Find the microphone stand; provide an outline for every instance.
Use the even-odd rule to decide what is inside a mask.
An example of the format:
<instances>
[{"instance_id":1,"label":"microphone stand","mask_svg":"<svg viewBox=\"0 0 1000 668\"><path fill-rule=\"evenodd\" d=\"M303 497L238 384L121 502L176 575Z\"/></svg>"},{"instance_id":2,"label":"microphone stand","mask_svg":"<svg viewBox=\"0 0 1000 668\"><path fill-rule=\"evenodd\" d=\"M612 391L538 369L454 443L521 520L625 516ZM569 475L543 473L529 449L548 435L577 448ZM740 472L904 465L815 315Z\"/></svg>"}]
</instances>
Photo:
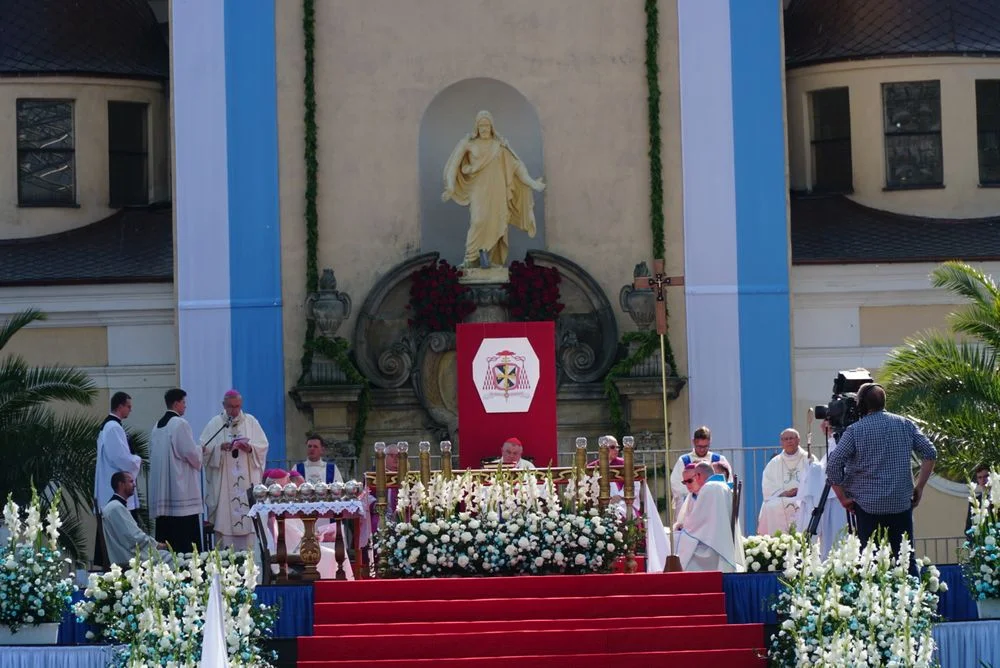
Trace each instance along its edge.
<instances>
[{"instance_id":1,"label":"microphone stand","mask_svg":"<svg viewBox=\"0 0 1000 668\"><path fill-rule=\"evenodd\" d=\"M224 430L232 425L232 419L233 418L229 417L225 422L210 438L205 441L206 444L211 443L214 439L217 436Z\"/></svg>"}]
</instances>

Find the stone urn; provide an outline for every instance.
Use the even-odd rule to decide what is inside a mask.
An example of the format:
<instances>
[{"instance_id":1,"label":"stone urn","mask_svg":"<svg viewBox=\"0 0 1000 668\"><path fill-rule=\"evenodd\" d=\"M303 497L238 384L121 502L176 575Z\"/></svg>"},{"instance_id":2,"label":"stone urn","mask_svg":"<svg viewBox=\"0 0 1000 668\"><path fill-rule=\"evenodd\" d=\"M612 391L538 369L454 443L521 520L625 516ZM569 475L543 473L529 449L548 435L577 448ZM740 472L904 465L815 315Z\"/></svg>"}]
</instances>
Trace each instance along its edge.
<instances>
[{"instance_id":1,"label":"stone urn","mask_svg":"<svg viewBox=\"0 0 1000 668\"><path fill-rule=\"evenodd\" d=\"M656 316L655 305L656 299L654 290L650 288L638 289L633 285L622 286L619 297L621 309L631 317L640 331L647 331L652 327ZM645 262L640 262L635 268L633 274L634 278L651 276L650 272Z\"/></svg>"},{"instance_id":2,"label":"stone urn","mask_svg":"<svg viewBox=\"0 0 1000 668\"><path fill-rule=\"evenodd\" d=\"M315 292L309 294L306 300L306 307L309 318L315 321L318 334L324 338L333 339L343 322L350 316L352 305L349 295L338 291L335 275L333 269L324 269L319 282L319 289Z\"/></svg>"}]
</instances>

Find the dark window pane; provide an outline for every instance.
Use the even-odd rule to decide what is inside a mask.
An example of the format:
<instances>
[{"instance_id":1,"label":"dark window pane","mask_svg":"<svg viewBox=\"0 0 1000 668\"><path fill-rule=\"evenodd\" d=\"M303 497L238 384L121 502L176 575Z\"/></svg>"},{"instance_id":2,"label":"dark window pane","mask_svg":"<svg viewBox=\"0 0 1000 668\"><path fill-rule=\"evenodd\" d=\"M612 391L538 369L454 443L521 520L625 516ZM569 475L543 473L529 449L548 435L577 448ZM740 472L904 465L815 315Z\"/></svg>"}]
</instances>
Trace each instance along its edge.
<instances>
[{"instance_id":1,"label":"dark window pane","mask_svg":"<svg viewBox=\"0 0 1000 668\"><path fill-rule=\"evenodd\" d=\"M844 192L852 190L852 165L849 94L847 87L816 91L811 94L812 124L812 155L814 171L813 192Z\"/></svg>"},{"instance_id":2,"label":"dark window pane","mask_svg":"<svg viewBox=\"0 0 1000 668\"><path fill-rule=\"evenodd\" d=\"M917 82L887 83L883 85L884 114L886 134L895 134L940 132L941 127L940 98L940 85L938 81L922 81Z\"/></svg>"},{"instance_id":3,"label":"dark window pane","mask_svg":"<svg viewBox=\"0 0 1000 668\"><path fill-rule=\"evenodd\" d=\"M148 203L148 190L146 165L147 157L143 154L111 154L109 168L111 202L113 206L139 205Z\"/></svg>"},{"instance_id":4,"label":"dark window pane","mask_svg":"<svg viewBox=\"0 0 1000 668\"><path fill-rule=\"evenodd\" d=\"M813 125L813 141L850 138L850 116L848 87L816 91L812 93Z\"/></svg>"},{"instance_id":5,"label":"dark window pane","mask_svg":"<svg viewBox=\"0 0 1000 668\"><path fill-rule=\"evenodd\" d=\"M19 203L23 205L28 204L75 204L75 172L73 152L47 151L19 151L18 187Z\"/></svg>"},{"instance_id":6,"label":"dark window pane","mask_svg":"<svg viewBox=\"0 0 1000 668\"><path fill-rule=\"evenodd\" d=\"M18 200L20 205L71 205L75 203L75 163L72 101L43 99L19 99L16 103L18 151Z\"/></svg>"},{"instance_id":7,"label":"dark window pane","mask_svg":"<svg viewBox=\"0 0 1000 668\"><path fill-rule=\"evenodd\" d=\"M109 137L109 168L110 202L112 206L140 205L148 203L147 108L145 104L122 102L109 102L108 109Z\"/></svg>"},{"instance_id":8,"label":"dark window pane","mask_svg":"<svg viewBox=\"0 0 1000 668\"><path fill-rule=\"evenodd\" d=\"M976 87L979 175L981 184L1000 184L1000 80L976 80Z\"/></svg>"},{"instance_id":9,"label":"dark window pane","mask_svg":"<svg viewBox=\"0 0 1000 668\"><path fill-rule=\"evenodd\" d=\"M943 182L941 134L918 135L886 136L887 184L891 187L938 185Z\"/></svg>"}]
</instances>

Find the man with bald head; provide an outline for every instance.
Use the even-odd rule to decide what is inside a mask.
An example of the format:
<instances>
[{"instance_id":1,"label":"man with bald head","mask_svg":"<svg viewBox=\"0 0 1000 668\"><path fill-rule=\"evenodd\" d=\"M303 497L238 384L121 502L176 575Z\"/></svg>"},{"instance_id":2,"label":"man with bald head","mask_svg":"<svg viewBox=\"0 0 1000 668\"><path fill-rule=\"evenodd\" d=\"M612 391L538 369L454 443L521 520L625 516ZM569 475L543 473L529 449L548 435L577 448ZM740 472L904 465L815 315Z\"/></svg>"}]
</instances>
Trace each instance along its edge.
<instances>
[{"instance_id":1,"label":"man with bald head","mask_svg":"<svg viewBox=\"0 0 1000 668\"><path fill-rule=\"evenodd\" d=\"M815 460L800 447L800 435L795 429L787 428L780 435L782 451L768 462L762 475L763 501L758 518L757 533L762 535L775 534L780 531L787 532L797 518L799 503L797 496L799 487L804 481L809 464Z\"/></svg>"},{"instance_id":2,"label":"man with bald head","mask_svg":"<svg viewBox=\"0 0 1000 668\"><path fill-rule=\"evenodd\" d=\"M237 550L252 550L253 524L247 514L249 507L247 490L261 482L268 448L268 440L258 421L252 415L242 412L242 397L237 390L228 390L222 400L223 412L211 419L202 432L200 439L206 476L205 502L208 510L208 521L214 525L216 546L220 548L231 547Z\"/></svg>"},{"instance_id":3,"label":"man with bald head","mask_svg":"<svg viewBox=\"0 0 1000 668\"><path fill-rule=\"evenodd\" d=\"M727 484L716 475L710 462L700 462L692 467L684 467L682 481L688 491L688 497L684 504L685 512L677 536L676 549L684 571L710 571L733 572L745 570L740 531L734 532L731 526L733 495Z\"/></svg>"},{"instance_id":4,"label":"man with bald head","mask_svg":"<svg viewBox=\"0 0 1000 668\"><path fill-rule=\"evenodd\" d=\"M925 485L933 470L936 458L936 449L913 422L901 416L885 411L886 393L879 384L868 383L859 387L856 398L861 419L847 427L827 461L826 476L841 505L855 516L858 536L864 545L878 529L885 529L894 553L898 553L904 534L912 541L913 537L912 509L918 505ZM914 452L922 460L917 482L913 481L911 462ZM915 556L911 551L910 571L916 576Z\"/></svg>"}]
</instances>

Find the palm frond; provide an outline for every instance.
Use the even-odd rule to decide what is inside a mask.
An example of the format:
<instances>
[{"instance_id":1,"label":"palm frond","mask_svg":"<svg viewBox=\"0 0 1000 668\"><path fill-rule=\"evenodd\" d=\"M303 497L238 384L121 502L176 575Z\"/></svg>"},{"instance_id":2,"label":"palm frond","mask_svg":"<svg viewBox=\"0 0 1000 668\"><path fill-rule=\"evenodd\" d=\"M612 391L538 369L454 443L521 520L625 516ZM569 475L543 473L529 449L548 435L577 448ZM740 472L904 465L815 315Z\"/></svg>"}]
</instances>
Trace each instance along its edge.
<instances>
[{"instance_id":1,"label":"palm frond","mask_svg":"<svg viewBox=\"0 0 1000 668\"><path fill-rule=\"evenodd\" d=\"M935 287L944 288L968 300L974 304L988 306L1000 299L1000 290L989 275L966 263L955 261L942 263L931 272L931 282Z\"/></svg>"},{"instance_id":2,"label":"palm frond","mask_svg":"<svg viewBox=\"0 0 1000 668\"><path fill-rule=\"evenodd\" d=\"M16 333L32 322L45 320L46 316L41 311L34 309L28 309L14 314L0 326L0 352L5 347Z\"/></svg>"},{"instance_id":3,"label":"palm frond","mask_svg":"<svg viewBox=\"0 0 1000 668\"><path fill-rule=\"evenodd\" d=\"M933 401L944 407L953 407L961 405L1000 408L1000 377L998 373L996 352L993 348L969 343L960 343L939 333L929 332L916 339L907 339L903 346L897 347L889 353L880 375L887 389L893 406L904 409L913 403Z\"/></svg>"}]
</instances>

